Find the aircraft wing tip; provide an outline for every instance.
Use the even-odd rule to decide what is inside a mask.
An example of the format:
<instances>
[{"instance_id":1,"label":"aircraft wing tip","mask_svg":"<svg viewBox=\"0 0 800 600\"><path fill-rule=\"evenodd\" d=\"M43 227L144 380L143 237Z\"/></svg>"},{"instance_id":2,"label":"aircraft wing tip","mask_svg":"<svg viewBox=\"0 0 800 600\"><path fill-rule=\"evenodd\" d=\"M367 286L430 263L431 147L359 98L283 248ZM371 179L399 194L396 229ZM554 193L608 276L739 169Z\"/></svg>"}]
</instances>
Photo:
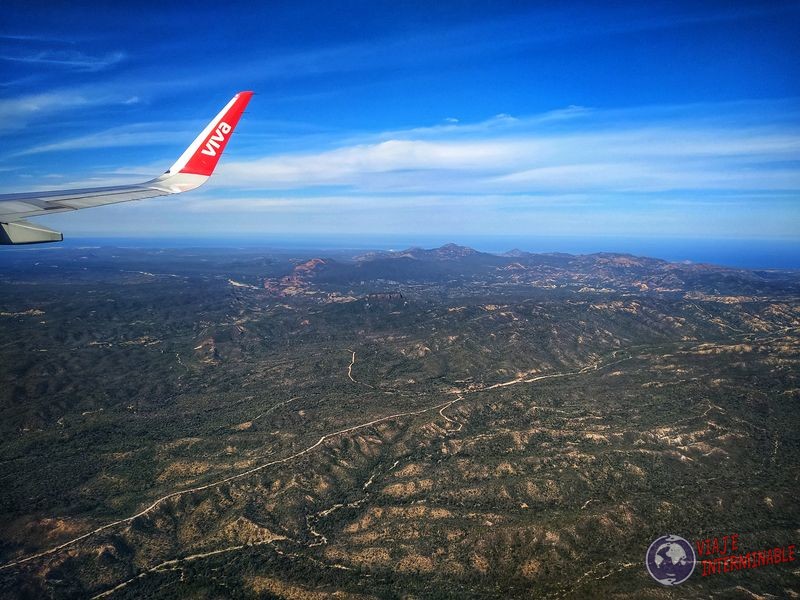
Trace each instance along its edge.
<instances>
[{"instance_id":1,"label":"aircraft wing tip","mask_svg":"<svg viewBox=\"0 0 800 600\"><path fill-rule=\"evenodd\" d=\"M239 91L216 117L196 139L193 143L170 169L169 173L185 173L201 175L207 177L211 175L232 133L252 96L253 91Z\"/></svg>"}]
</instances>

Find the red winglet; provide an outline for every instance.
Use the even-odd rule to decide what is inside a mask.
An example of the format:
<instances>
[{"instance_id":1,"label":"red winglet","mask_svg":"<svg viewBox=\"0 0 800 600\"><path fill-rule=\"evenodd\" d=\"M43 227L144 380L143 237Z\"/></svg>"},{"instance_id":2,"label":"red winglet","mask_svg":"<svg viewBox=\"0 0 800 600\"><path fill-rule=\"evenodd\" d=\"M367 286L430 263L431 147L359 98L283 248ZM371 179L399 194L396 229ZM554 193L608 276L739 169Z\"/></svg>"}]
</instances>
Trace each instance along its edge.
<instances>
[{"instance_id":1,"label":"red winglet","mask_svg":"<svg viewBox=\"0 0 800 600\"><path fill-rule=\"evenodd\" d=\"M212 174L233 132L253 94L250 90L237 93L217 116L195 140L170 171L184 173L201 175L207 177ZM181 164L183 160L186 160L185 164Z\"/></svg>"}]
</instances>

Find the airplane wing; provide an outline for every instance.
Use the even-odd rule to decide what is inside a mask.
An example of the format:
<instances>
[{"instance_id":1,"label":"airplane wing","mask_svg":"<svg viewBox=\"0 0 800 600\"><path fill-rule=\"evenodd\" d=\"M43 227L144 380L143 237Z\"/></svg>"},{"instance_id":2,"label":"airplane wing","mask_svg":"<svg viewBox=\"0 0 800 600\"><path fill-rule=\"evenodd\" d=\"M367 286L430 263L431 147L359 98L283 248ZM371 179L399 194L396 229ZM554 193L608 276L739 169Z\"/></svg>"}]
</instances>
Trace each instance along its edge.
<instances>
[{"instance_id":1,"label":"airplane wing","mask_svg":"<svg viewBox=\"0 0 800 600\"><path fill-rule=\"evenodd\" d=\"M246 91L236 94L199 135L173 165L162 175L145 183L93 188L22 193L0 195L0 244L24 244L63 241L63 235L51 229L25 220L32 217L178 193L192 190L203 184L212 174L253 92Z\"/></svg>"}]
</instances>

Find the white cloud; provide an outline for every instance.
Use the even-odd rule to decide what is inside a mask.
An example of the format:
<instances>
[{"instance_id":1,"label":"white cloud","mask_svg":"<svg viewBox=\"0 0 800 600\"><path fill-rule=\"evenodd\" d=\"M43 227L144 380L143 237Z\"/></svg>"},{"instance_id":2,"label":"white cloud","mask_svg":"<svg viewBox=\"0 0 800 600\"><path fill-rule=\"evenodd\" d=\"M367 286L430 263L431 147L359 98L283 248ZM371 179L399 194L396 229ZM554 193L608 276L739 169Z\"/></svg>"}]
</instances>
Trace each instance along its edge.
<instances>
[{"instance_id":1,"label":"white cloud","mask_svg":"<svg viewBox=\"0 0 800 600\"><path fill-rule=\"evenodd\" d=\"M41 120L60 113L98 106L120 104L125 104L130 98L129 94L125 95L112 92L103 87L80 86L82 87L56 89L49 92L25 95L14 98L0 99L0 131L21 129L34 120Z\"/></svg>"},{"instance_id":2,"label":"white cloud","mask_svg":"<svg viewBox=\"0 0 800 600\"><path fill-rule=\"evenodd\" d=\"M334 195L308 196L244 197L205 198L201 199L185 197L181 200L181 209L199 213L242 213L251 214L257 212L275 213L279 212L302 213L369 211L378 208L382 210L402 211L423 209L425 210L477 208L490 210L495 209L503 210L517 206L527 207L556 205L576 207L592 205L592 200L589 196L577 194L543 195L450 195Z\"/></svg>"},{"instance_id":3,"label":"white cloud","mask_svg":"<svg viewBox=\"0 0 800 600\"><path fill-rule=\"evenodd\" d=\"M262 185L266 187L301 187L319 185L356 185L366 177L394 173L407 173L412 178L414 172L435 169L449 169L453 170L495 168L498 163L513 159L519 150L516 143L509 143L485 141L467 142L439 142L404 140L391 140L372 144L357 145L320 153L277 156L251 161L230 162L223 166L224 178L234 185Z\"/></svg>"},{"instance_id":4,"label":"white cloud","mask_svg":"<svg viewBox=\"0 0 800 600\"><path fill-rule=\"evenodd\" d=\"M673 190L747 190L751 191L800 190L800 128L793 124L769 124L740 127L728 122L668 118L642 121L639 115L628 124L615 113L613 125L603 113L574 107L519 120L503 115L478 124L451 124L374 135L372 141L361 140L332 150L272 155L257 159L224 162L213 187L300 190L334 186L355 193L411 192L457 194L481 192L487 194L567 192L657 192Z\"/></svg>"},{"instance_id":5,"label":"white cloud","mask_svg":"<svg viewBox=\"0 0 800 600\"><path fill-rule=\"evenodd\" d=\"M10 156L23 156L57 151L140 146L144 147L164 144L173 145L183 137L186 141L186 146L194 137L189 128L182 130L175 129L175 123L154 122L118 127L109 129L95 133L31 147L20 151Z\"/></svg>"},{"instance_id":6,"label":"white cloud","mask_svg":"<svg viewBox=\"0 0 800 600\"><path fill-rule=\"evenodd\" d=\"M33 94L11 99L0 99L0 118L4 121L34 114L40 114L64 108L88 105L91 101L90 97L82 93L71 91L58 91L37 94Z\"/></svg>"},{"instance_id":7,"label":"white cloud","mask_svg":"<svg viewBox=\"0 0 800 600\"><path fill-rule=\"evenodd\" d=\"M10 54L0 55L0 60L40 65L52 65L78 71L93 72L103 70L124 60L126 56L123 52L111 52L101 55L90 55L77 50L68 49L64 50L45 50L20 54Z\"/></svg>"}]
</instances>

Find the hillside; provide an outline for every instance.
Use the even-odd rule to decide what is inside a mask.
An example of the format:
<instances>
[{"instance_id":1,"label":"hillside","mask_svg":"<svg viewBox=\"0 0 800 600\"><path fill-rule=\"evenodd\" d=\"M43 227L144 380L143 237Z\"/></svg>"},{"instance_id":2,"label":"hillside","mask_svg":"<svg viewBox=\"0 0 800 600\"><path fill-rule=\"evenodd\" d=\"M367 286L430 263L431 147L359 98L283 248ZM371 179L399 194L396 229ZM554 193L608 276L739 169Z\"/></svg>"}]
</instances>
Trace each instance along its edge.
<instances>
[{"instance_id":1,"label":"hillside","mask_svg":"<svg viewBox=\"0 0 800 600\"><path fill-rule=\"evenodd\" d=\"M615 254L573 255L511 252L499 256L449 244L441 248L350 255L255 251L76 249L0 254L0 457L0 597L486 598L674 597L651 579L641 564L649 543L660 535L675 533L692 540L739 532L748 550L792 544L800 517L796 496L800 460L799 275L791 272L741 270ZM718 577L694 577L680 587L680 598L791 596L797 589L796 566L776 565Z\"/></svg>"}]
</instances>

